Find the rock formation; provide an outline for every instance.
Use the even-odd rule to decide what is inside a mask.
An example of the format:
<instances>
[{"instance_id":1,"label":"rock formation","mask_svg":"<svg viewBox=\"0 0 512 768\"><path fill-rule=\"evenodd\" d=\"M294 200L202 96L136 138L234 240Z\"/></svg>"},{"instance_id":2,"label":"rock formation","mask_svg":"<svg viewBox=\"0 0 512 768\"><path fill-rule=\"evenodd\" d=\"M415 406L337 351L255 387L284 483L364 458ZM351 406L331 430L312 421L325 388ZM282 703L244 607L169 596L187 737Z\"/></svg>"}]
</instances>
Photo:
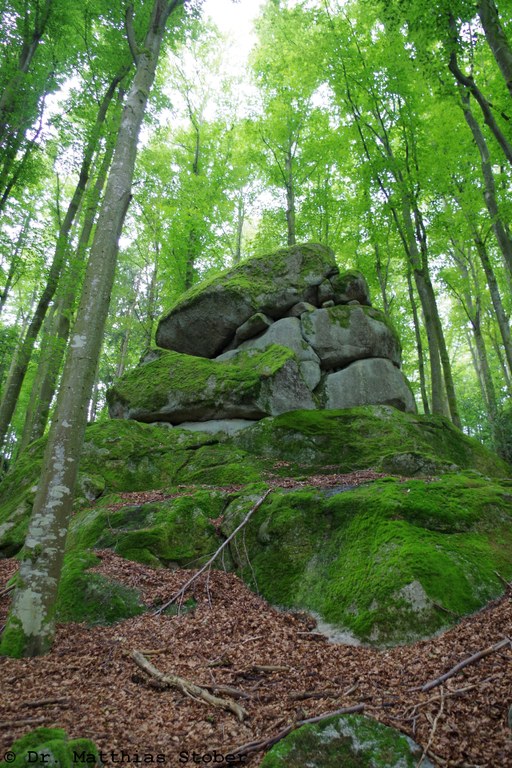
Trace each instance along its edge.
<instances>
[{"instance_id":1,"label":"rock formation","mask_svg":"<svg viewBox=\"0 0 512 768\"><path fill-rule=\"evenodd\" d=\"M137 369L120 379L108 395L110 414L116 418L130 418L147 422L162 421L215 431L239 429L259 419L298 409L337 409L369 404L392 405L401 410L415 413L416 406L409 386L400 369L401 345L395 330L384 313L371 307L367 283L361 274L353 271L340 274L332 252L319 244L288 247L268 256L251 259L189 290L160 321L155 340L162 349L152 351Z\"/></svg>"}]
</instances>

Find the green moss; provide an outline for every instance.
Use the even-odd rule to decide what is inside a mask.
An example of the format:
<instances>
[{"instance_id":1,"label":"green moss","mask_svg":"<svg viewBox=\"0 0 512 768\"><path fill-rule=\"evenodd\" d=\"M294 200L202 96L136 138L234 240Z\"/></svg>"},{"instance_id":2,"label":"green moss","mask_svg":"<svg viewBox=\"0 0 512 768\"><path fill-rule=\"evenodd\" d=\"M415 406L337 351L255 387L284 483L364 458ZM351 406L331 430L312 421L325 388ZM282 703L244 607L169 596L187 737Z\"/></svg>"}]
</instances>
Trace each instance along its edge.
<instances>
[{"instance_id":1,"label":"green moss","mask_svg":"<svg viewBox=\"0 0 512 768\"><path fill-rule=\"evenodd\" d=\"M25 768L27 764L38 766L60 766L60 768L69 768L77 764L77 757L83 753L89 756L87 762L101 764L98 750L94 743L88 739L69 740L65 730L57 728L38 728L14 742L10 749L16 756L15 760L10 764L16 768Z\"/></svg>"},{"instance_id":2,"label":"green moss","mask_svg":"<svg viewBox=\"0 0 512 768\"><path fill-rule=\"evenodd\" d=\"M268 295L272 289L272 283L282 277L289 281L290 270L288 261L295 258L296 253L302 254L307 268L302 270L298 280L297 288L306 287L308 274L318 275L326 272L336 264L333 252L321 244L308 243L280 249L273 253L252 257L241 262L235 267L222 271L207 278L191 288L180 297L166 314L166 316L193 302L200 295L209 290L222 287L228 302L230 292L237 296L241 296L253 303L256 311L262 309L259 305L262 296Z\"/></svg>"},{"instance_id":3,"label":"green moss","mask_svg":"<svg viewBox=\"0 0 512 768\"><path fill-rule=\"evenodd\" d=\"M261 763L262 768L339 768L412 768L416 766L423 750L398 731L365 717L354 715L346 715L327 719L317 724L307 725L293 731L270 750ZM426 768L432 764L428 760L424 764Z\"/></svg>"},{"instance_id":4,"label":"green moss","mask_svg":"<svg viewBox=\"0 0 512 768\"><path fill-rule=\"evenodd\" d=\"M255 426L241 432L232 438L232 444L260 457L292 461L292 471L298 471L301 464L315 470L327 466L343 472L366 468L388 471L395 471L391 465L398 455L416 453L431 470L443 471L454 465L463 469L470 468L492 476L508 476L511 468L477 441L466 436L445 419L404 413L387 406L363 406L350 409L327 411L296 411L285 413L271 419L264 419Z\"/></svg>"},{"instance_id":5,"label":"green moss","mask_svg":"<svg viewBox=\"0 0 512 768\"><path fill-rule=\"evenodd\" d=\"M236 400L242 405L255 399L259 393L262 380L273 376L289 360L295 357L291 350L277 345L273 345L262 352L254 350L241 353L232 360L222 362L175 352L165 352L157 359L138 367L124 375L106 395L110 405L119 402L127 406L143 420L144 413L153 413L163 408L169 401L170 392L185 406L188 401L195 403L200 392L201 407L222 405L226 397L236 392Z\"/></svg>"},{"instance_id":6,"label":"green moss","mask_svg":"<svg viewBox=\"0 0 512 768\"><path fill-rule=\"evenodd\" d=\"M88 548L109 548L121 556L156 566L172 564L182 566L197 565L201 560L215 551L219 545L218 537L210 520L220 516L225 506L224 494L216 492L199 491L193 495L137 506L125 507L115 512L100 508L77 515L73 523L69 538L69 546L78 551Z\"/></svg>"},{"instance_id":7,"label":"green moss","mask_svg":"<svg viewBox=\"0 0 512 768\"><path fill-rule=\"evenodd\" d=\"M98 563L98 559L89 553L71 551L66 554L59 588L56 613L58 621L67 621L86 622L90 624L112 624L122 619L137 615L145 611L138 592L99 574L89 572L88 569Z\"/></svg>"},{"instance_id":8,"label":"green moss","mask_svg":"<svg viewBox=\"0 0 512 768\"><path fill-rule=\"evenodd\" d=\"M19 658L23 657L26 648L27 638L19 620L15 617L9 616L5 627L0 637L0 656L6 656L14 658Z\"/></svg>"},{"instance_id":9,"label":"green moss","mask_svg":"<svg viewBox=\"0 0 512 768\"><path fill-rule=\"evenodd\" d=\"M331 489L326 495L314 489L282 493L276 491L256 514L245 532L245 557L239 557L241 575L273 603L318 611L326 621L349 629L361 639L383 645L424 637L453 622L457 617L472 612L500 593L502 587L494 571L512 577L512 500L501 486L486 479L447 475L435 482L415 480L372 483L350 491ZM225 532L230 533L253 500L241 496L227 516Z\"/></svg>"}]
</instances>

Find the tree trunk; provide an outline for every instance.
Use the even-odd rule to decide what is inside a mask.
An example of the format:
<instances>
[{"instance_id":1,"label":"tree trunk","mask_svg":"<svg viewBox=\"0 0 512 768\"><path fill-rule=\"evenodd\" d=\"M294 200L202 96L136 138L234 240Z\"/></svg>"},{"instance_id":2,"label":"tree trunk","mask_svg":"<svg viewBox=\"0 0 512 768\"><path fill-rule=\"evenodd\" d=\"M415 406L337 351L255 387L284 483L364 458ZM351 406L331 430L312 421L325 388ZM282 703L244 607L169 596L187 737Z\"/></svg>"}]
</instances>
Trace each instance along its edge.
<instances>
[{"instance_id":1,"label":"tree trunk","mask_svg":"<svg viewBox=\"0 0 512 768\"><path fill-rule=\"evenodd\" d=\"M69 335L71 320L75 310L79 286L82 284L84 262L101 195L112 159L114 147L113 142L109 141L87 206L75 257L70 267L70 273L64 280L61 294L57 301L55 332L50 347L52 353L41 351L41 357L31 394L18 453L22 452L29 444L43 435L47 424L51 404L55 394L59 374L61 370Z\"/></svg>"},{"instance_id":2,"label":"tree trunk","mask_svg":"<svg viewBox=\"0 0 512 768\"><path fill-rule=\"evenodd\" d=\"M16 271L21 261L30 223L33 214L29 212L24 219L21 230L19 234L9 266L8 272L2 293L0 295L0 313L1 315L6 302L12 285L16 276Z\"/></svg>"},{"instance_id":3,"label":"tree trunk","mask_svg":"<svg viewBox=\"0 0 512 768\"><path fill-rule=\"evenodd\" d=\"M241 190L237 203L237 219L236 230L235 251L233 259L234 264L238 264L240 262L242 253L242 239L245 216L245 208L243 196L243 192Z\"/></svg>"},{"instance_id":4,"label":"tree trunk","mask_svg":"<svg viewBox=\"0 0 512 768\"><path fill-rule=\"evenodd\" d=\"M496 195L496 188L488 146L478 123L472 114L469 103L469 94L461 89L461 97L465 119L471 131L481 157L482 173L484 181L484 199L491 218L492 226L507 269L510 277L512 275L512 242L506 229L499 210Z\"/></svg>"},{"instance_id":5,"label":"tree trunk","mask_svg":"<svg viewBox=\"0 0 512 768\"><path fill-rule=\"evenodd\" d=\"M125 65L114 77L100 105L95 124L85 148L78 182L59 231L54 256L49 272L46 285L38 303L31 322L11 369L0 404L0 449L3 444L15 409L36 341L50 303L56 291L61 273L68 257L69 239L72 226L84 195L88 180L91 166L108 108L119 83L129 70Z\"/></svg>"},{"instance_id":6,"label":"tree trunk","mask_svg":"<svg viewBox=\"0 0 512 768\"><path fill-rule=\"evenodd\" d=\"M53 0L46 0L41 13L38 6L35 16L34 28L31 34L24 39L18 62L18 69L4 89L0 97L0 144L4 144L9 132L9 119L22 87L24 77L29 70L32 60L45 31L49 17Z\"/></svg>"},{"instance_id":7,"label":"tree trunk","mask_svg":"<svg viewBox=\"0 0 512 768\"><path fill-rule=\"evenodd\" d=\"M420 387L423 409L425 414L430 415L430 407L427 392L425 370L424 359L423 342L421 336L419 317L414 292L410 266L407 270L407 278L409 298L412 311L415 334L417 353L418 365L418 369L420 380Z\"/></svg>"},{"instance_id":8,"label":"tree trunk","mask_svg":"<svg viewBox=\"0 0 512 768\"><path fill-rule=\"evenodd\" d=\"M76 321L72 332L54 416L44 456L42 470L11 609L0 646L0 652L18 656L34 656L49 650L54 635L56 602L68 526L71 513L79 460L85 431L88 406L97 366L115 273L119 241L125 216L130 200L138 138L156 68L168 15L187 0L154 0L149 27L137 59L136 71L124 108L111 167L95 233Z\"/></svg>"},{"instance_id":9,"label":"tree trunk","mask_svg":"<svg viewBox=\"0 0 512 768\"><path fill-rule=\"evenodd\" d=\"M512 146L507 139L496 122L492 111L491 106L477 85L473 77L465 75L459 67L456 52L456 48L458 44L458 36L455 19L451 15L450 22L452 33L452 50L449 61L449 68L459 85L463 86L469 90L479 105L483 115L485 124L489 127L503 151L509 163L512 165Z\"/></svg>"},{"instance_id":10,"label":"tree trunk","mask_svg":"<svg viewBox=\"0 0 512 768\"><path fill-rule=\"evenodd\" d=\"M484 243L479 234L475 230L473 233L474 240L481 263L485 273L493 306L495 313L503 344L503 348L508 367L509 373L512 373L512 342L509 321L505 311L497 281Z\"/></svg>"},{"instance_id":11,"label":"tree trunk","mask_svg":"<svg viewBox=\"0 0 512 768\"><path fill-rule=\"evenodd\" d=\"M287 206L286 210L287 232L287 242L289 246L294 245L296 241L295 210L295 195L293 173L293 161L291 149L287 153L285 159L286 183L285 181L286 195L286 200Z\"/></svg>"},{"instance_id":12,"label":"tree trunk","mask_svg":"<svg viewBox=\"0 0 512 768\"><path fill-rule=\"evenodd\" d=\"M487 41L497 63L501 71L510 94L512 95L512 50L507 37L501 25L496 5L494 0L479 0L477 6L478 12Z\"/></svg>"}]
</instances>

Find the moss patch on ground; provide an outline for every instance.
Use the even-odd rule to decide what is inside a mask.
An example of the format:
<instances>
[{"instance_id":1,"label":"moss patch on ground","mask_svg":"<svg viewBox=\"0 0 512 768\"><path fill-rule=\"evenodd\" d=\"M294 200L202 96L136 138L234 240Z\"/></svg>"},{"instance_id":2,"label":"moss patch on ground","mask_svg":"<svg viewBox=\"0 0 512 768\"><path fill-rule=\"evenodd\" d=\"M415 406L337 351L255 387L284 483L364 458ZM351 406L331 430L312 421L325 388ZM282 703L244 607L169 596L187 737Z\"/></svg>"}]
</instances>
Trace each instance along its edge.
<instances>
[{"instance_id":1,"label":"moss patch on ground","mask_svg":"<svg viewBox=\"0 0 512 768\"><path fill-rule=\"evenodd\" d=\"M79 739L69 740L67 734L63 729L40 727L28 733L13 743L10 750L16 756L14 761L9 764L15 768L24 768L28 765L65 768L71 768L81 763L101 765L101 761L98 749L90 739Z\"/></svg>"},{"instance_id":2,"label":"moss patch on ground","mask_svg":"<svg viewBox=\"0 0 512 768\"><path fill-rule=\"evenodd\" d=\"M346 715L327 719L317 724L306 725L294 731L274 746L267 754L260 765L263 768L341 768L415 768L422 754L422 749L403 734L366 717L355 715ZM427 759L421 763L427 768L432 768L431 762Z\"/></svg>"}]
</instances>

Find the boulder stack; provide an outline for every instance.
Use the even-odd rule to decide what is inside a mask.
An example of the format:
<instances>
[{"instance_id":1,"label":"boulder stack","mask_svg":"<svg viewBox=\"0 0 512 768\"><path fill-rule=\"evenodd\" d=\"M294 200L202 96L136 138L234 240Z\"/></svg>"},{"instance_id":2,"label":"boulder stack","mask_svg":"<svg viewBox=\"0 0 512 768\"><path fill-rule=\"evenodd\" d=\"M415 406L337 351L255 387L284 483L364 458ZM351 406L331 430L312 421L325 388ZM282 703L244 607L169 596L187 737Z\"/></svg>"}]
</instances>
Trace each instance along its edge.
<instances>
[{"instance_id":1,"label":"boulder stack","mask_svg":"<svg viewBox=\"0 0 512 768\"><path fill-rule=\"evenodd\" d=\"M190 289L160 321L156 336L158 347L143 359L140 366L120 379L108 395L111 416L149 422L160 421L208 429L238 429L264 417L299 409L337 409L370 404L392 405L401 410L415 413L416 407L410 388L400 369L402 345L388 317L371 306L367 283L359 271L340 273L331 250L315 243L281 249L272 255L252 258ZM236 420L236 424L222 424L226 420Z\"/></svg>"}]
</instances>

